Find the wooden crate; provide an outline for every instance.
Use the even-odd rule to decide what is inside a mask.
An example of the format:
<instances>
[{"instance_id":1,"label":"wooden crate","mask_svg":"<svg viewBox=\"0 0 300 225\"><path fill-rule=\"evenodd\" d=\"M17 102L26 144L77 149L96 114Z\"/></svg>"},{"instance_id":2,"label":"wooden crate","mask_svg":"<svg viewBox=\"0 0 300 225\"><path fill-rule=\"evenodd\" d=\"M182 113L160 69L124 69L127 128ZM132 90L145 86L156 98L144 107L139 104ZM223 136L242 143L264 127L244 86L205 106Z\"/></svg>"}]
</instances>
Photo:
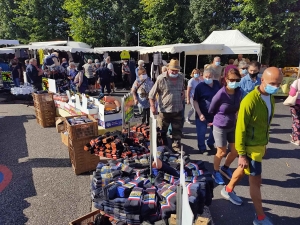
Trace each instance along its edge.
<instances>
[{"instance_id":1,"label":"wooden crate","mask_svg":"<svg viewBox=\"0 0 300 225\"><path fill-rule=\"evenodd\" d=\"M99 157L87 151L84 151L84 146L94 137L89 137L84 139L78 140L71 139L69 135L69 141L68 145L69 155L72 165L74 171L76 175L95 170L100 160Z\"/></svg>"},{"instance_id":2,"label":"wooden crate","mask_svg":"<svg viewBox=\"0 0 300 225\"><path fill-rule=\"evenodd\" d=\"M75 220L70 222L69 225L86 225L90 222L94 222L94 221L96 217L100 212L101 211L97 210L95 211L94 211L79 218Z\"/></svg>"},{"instance_id":3,"label":"wooden crate","mask_svg":"<svg viewBox=\"0 0 300 225\"><path fill-rule=\"evenodd\" d=\"M46 93L40 94L34 93L32 94L33 98L33 101L36 103L52 102L53 102L53 95L55 94L51 93Z\"/></svg>"},{"instance_id":4,"label":"wooden crate","mask_svg":"<svg viewBox=\"0 0 300 225\"><path fill-rule=\"evenodd\" d=\"M55 127L55 119L48 118L44 118L36 117L37 121L38 124L45 128L46 127Z\"/></svg>"},{"instance_id":5,"label":"wooden crate","mask_svg":"<svg viewBox=\"0 0 300 225\"><path fill-rule=\"evenodd\" d=\"M77 140L84 139L88 137L93 137L98 135L98 123L96 119L89 115L87 115L85 116L94 122L84 123L86 124L71 125L68 121L68 119L78 117L83 117L81 116L71 116L65 117L65 119L66 129L69 134L69 138L72 140Z\"/></svg>"}]
</instances>

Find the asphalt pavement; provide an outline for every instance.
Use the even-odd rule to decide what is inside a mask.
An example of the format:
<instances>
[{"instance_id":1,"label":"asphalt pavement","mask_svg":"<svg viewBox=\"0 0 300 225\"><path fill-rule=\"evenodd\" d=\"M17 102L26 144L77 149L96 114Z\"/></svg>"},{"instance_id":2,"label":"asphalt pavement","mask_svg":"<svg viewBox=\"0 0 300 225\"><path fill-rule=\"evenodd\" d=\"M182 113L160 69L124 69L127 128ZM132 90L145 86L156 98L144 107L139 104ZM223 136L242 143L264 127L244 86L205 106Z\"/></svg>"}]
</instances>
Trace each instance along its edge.
<instances>
[{"instance_id":1,"label":"asphalt pavement","mask_svg":"<svg viewBox=\"0 0 300 225\"><path fill-rule=\"evenodd\" d=\"M45 224L67 224L71 221L91 211L90 193L89 189L90 183L89 173L77 177L72 170L67 149L61 142L60 134L57 133L55 128L42 128L37 124L32 106L27 107L22 101L14 104L0 103L0 170L5 165L12 173L12 179L2 191L0 186L0 225L15 225L28 224L32 225ZM277 99L275 114L271 127L270 141L263 165L263 183L262 187L263 205L267 215L278 225L300 225L300 197L299 193L300 181L300 148L290 143L291 119L288 107L282 105L283 99ZM216 186L214 193L215 195L210 209L215 225L251 225L254 217L254 211L250 196L247 177L246 176L235 189L236 193L244 200L243 206L236 206L222 198L220 194L222 186ZM185 151L190 154L192 159L205 161L208 169L212 170L213 156L205 156L198 153L194 120L192 120L192 124L185 123L184 131L185 137L182 141ZM237 165L236 159L230 168L234 169ZM120 97L126 92L118 92L115 96ZM0 93L0 101L3 100L4 95ZM190 106L186 106L186 112Z\"/></svg>"}]
</instances>

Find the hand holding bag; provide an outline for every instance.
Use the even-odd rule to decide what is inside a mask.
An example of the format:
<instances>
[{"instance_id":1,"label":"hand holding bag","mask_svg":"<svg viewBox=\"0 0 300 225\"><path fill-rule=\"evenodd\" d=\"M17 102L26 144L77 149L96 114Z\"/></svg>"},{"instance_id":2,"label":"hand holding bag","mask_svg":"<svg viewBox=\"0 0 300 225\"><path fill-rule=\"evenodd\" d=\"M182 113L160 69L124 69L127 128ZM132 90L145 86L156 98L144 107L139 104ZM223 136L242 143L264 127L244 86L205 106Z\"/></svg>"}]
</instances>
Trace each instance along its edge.
<instances>
[{"instance_id":1,"label":"hand holding bag","mask_svg":"<svg viewBox=\"0 0 300 225\"><path fill-rule=\"evenodd\" d=\"M298 74L296 83L297 91L295 95L296 96L291 96L290 94L287 98L283 103L285 106L293 106L295 105L298 98L299 92L299 85L298 87L299 78L300 70L298 70Z\"/></svg>"}]
</instances>

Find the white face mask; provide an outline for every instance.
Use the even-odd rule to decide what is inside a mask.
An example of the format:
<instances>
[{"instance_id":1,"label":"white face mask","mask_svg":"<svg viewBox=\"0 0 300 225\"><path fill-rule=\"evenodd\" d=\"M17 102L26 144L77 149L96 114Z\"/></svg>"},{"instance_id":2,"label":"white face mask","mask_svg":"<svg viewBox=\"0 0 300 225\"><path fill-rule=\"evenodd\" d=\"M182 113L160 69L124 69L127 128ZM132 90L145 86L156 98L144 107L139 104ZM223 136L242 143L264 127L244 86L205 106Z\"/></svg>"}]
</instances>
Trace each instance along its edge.
<instances>
[{"instance_id":1,"label":"white face mask","mask_svg":"<svg viewBox=\"0 0 300 225\"><path fill-rule=\"evenodd\" d=\"M126 66L127 64L125 61L124 65Z\"/></svg>"},{"instance_id":2,"label":"white face mask","mask_svg":"<svg viewBox=\"0 0 300 225\"><path fill-rule=\"evenodd\" d=\"M143 80L148 78L148 76L149 75L145 74L140 76L140 80Z\"/></svg>"}]
</instances>

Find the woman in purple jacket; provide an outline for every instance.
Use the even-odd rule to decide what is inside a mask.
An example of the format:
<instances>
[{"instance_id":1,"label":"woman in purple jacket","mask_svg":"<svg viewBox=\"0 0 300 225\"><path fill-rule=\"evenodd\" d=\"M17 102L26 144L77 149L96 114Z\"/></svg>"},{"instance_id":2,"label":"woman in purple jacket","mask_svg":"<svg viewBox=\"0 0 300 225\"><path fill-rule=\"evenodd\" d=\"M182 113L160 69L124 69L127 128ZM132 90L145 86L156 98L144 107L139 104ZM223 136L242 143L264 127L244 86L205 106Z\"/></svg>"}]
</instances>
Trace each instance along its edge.
<instances>
[{"instance_id":1,"label":"woman in purple jacket","mask_svg":"<svg viewBox=\"0 0 300 225\"><path fill-rule=\"evenodd\" d=\"M225 77L226 82L224 87L220 89L217 93L213 98L209 108L208 112L214 115L213 126L213 134L215 142L217 148L217 152L214 158L214 178L216 183L220 185L225 183L223 179L222 174L228 179L230 180L232 176L232 173L229 167L230 165L238 155L234 145L235 143L235 136L236 116L239 109L240 104L242 97L242 92L239 87L241 76L238 70L234 68L230 68ZM226 155L227 147L227 142L229 143L229 147L230 151L227 156L224 165L220 169L220 165L222 158Z\"/></svg>"}]
</instances>

